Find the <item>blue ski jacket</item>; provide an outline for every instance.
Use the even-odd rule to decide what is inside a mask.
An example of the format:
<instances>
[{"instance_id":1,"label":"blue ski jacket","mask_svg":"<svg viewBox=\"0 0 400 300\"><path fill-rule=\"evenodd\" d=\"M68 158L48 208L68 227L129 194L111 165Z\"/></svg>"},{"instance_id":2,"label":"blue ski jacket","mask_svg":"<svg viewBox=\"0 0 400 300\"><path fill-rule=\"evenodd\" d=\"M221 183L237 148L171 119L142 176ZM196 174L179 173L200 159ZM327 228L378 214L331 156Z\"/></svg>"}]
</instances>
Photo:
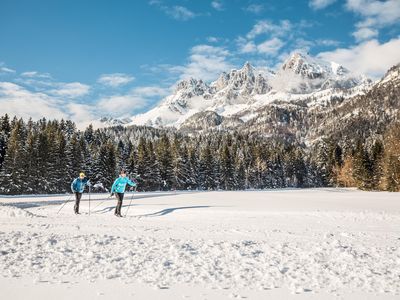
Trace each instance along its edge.
<instances>
[{"instance_id":1,"label":"blue ski jacket","mask_svg":"<svg viewBox=\"0 0 400 300\"><path fill-rule=\"evenodd\" d=\"M136 186L136 183L131 181L129 178L120 176L120 177L115 180L111 188L111 193L124 193L125 191L126 185L128 184L133 187Z\"/></svg>"},{"instance_id":2,"label":"blue ski jacket","mask_svg":"<svg viewBox=\"0 0 400 300\"><path fill-rule=\"evenodd\" d=\"M89 180L86 178L85 177L82 181L79 177L75 179L74 179L72 183L71 184L71 188L72 192L76 192L83 193L85 186L86 185L90 186Z\"/></svg>"}]
</instances>

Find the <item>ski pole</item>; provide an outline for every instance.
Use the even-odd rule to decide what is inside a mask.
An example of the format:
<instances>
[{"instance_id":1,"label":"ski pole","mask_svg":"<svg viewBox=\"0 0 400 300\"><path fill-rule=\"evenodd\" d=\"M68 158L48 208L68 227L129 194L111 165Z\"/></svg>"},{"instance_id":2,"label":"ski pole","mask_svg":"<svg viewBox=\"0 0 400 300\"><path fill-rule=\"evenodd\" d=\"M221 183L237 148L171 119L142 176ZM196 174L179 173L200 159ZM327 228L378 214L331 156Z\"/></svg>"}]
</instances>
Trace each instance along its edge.
<instances>
[{"instance_id":1,"label":"ski pole","mask_svg":"<svg viewBox=\"0 0 400 300\"><path fill-rule=\"evenodd\" d=\"M130 203L128 207L126 212L125 217L127 217L128 212L132 202L134 195L135 191L136 193L137 186L136 184L134 192L132 194L130 201Z\"/></svg>"},{"instance_id":2,"label":"ski pole","mask_svg":"<svg viewBox=\"0 0 400 300\"><path fill-rule=\"evenodd\" d=\"M57 214L59 214L59 213L64 207L71 199L71 198L73 195L72 193L69 197L61 207L58 211Z\"/></svg>"},{"instance_id":3,"label":"ski pole","mask_svg":"<svg viewBox=\"0 0 400 300\"><path fill-rule=\"evenodd\" d=\"M89 185L89 217L90 215L90 210L91 196L91 188Z\"/></svg>"},{"instance_id":4,"label":"ski pole","mask_svg":"<svg viewBox=\"0 0 400 300\"><path fill-rule=\"evenodd\" d=\"M112 197L110 196L108 197L102 201L94 207L94 210L102 204L107 200Z\"/></svg>"}]
</instances>

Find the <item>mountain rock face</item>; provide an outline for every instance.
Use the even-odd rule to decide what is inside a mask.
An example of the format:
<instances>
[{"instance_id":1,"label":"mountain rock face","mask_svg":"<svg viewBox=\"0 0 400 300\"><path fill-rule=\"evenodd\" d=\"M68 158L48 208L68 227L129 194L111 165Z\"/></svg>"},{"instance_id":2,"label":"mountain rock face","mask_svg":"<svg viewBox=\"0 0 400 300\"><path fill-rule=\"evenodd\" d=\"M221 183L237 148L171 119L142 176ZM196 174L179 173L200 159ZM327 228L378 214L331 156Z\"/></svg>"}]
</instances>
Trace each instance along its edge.
<instances>
[{"instance_id":1,"label":"mountain rock face","mask_svg":"<svg viewBox=\"0 0 400 300\"><path fill-rule=\"evenodd\" d=\"M171 127L187 131L226 130L242 130L252 132L261 132L267 135L279 135L296 138L308 142L317 138L322 126L334 125L340 120L333 115L342 113L341 118L346 118L357 111L359 103L364 96L378 90L382 93L383 89L395 89L399 81L399 65L391 68L381 80L374 83L363 75L356 75L344 67L333 62L326 62L305 54L295 53L288 58L276 72L269 70L259 70L255 68L248 62L240 69L221 74L215 82L207 83L199 79L189 78L178 83L173 94L167 97L156 107L145 113L134 116L126 124L124 119L122 125L144 125L162 128ZM372 107L372 103L368 103L367 107Z\"/></svg>"},{"instance_id":2,"label":"mountain rock face","mask_svg":"<svg viewBox=\"0 0 400 300\"><path fill-rule=\"evenodd\" d=\"M107 127L110 126L122 126L128 124L130 121L131 120L126 118L122 119L118 119L110 117L104 117L100 119L99 122Z\"/></svg>"}]
</instances>

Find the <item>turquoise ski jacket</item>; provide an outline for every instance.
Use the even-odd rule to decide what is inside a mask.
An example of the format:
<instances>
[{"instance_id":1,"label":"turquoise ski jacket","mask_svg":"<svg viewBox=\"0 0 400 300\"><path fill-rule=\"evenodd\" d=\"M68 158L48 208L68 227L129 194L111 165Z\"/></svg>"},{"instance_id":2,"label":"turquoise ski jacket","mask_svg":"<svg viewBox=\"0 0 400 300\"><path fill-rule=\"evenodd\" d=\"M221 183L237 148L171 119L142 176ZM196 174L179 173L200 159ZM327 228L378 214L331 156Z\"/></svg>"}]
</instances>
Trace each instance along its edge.
<instances>
[{"instance_id":1,"label":"turquoise ski jacket","mask_svg":"<svg viewBox=\"0 0 400 300\"><path fill-rule=\"evenodd\" d=\"M127 184L133 187L136 186L136 183L131 181L129 178L120 176L120 177L115 180L111 188L111 193L124 193Z\"/></svg>"},{"instance_id":2,"label":"turquoise ski jacket","mask_svg":"<svg viewBox=\"0 0 400 300\"><path fill-rule=\"evenodd\" d=\"M75 179L74 179L72 183L71 184L71 188L72 192L74 192L83 193L85 186L86 185L90 186L89 180L86 178L85 177L82 181L79 177Z\"/></svg>"}]
</instances>

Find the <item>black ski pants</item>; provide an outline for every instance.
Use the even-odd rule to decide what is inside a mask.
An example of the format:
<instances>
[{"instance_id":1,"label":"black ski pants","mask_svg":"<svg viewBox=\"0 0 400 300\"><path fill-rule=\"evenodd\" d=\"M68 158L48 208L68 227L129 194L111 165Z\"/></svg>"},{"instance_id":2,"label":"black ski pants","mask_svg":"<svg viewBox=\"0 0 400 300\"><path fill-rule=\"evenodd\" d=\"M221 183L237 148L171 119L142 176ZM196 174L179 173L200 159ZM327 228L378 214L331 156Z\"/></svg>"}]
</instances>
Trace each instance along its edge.
<instances>
[{"instance_id":1,"label":"black ski pants","mask_svg":"<svg viewBox=\"0 0 400 300\"><path fill-rule=\"evenodd\" d=\"M124 196L124 193L116 193L117 201L118 199L117 205L115 210L115 214L120 215L121 215L121 209Z\"/></svg>"},{"instance_id":2,"label":"black ski pants","mask_svg":"<svg viewBox=\"0 0 400 300\"><path fill-rule=\"evenodd\" d=\"M75 213L79 213L79 208L80 202L82 195L82 193L76 192L75 193L75 200L74 211Z\"/></svg>"}]
</instances>

